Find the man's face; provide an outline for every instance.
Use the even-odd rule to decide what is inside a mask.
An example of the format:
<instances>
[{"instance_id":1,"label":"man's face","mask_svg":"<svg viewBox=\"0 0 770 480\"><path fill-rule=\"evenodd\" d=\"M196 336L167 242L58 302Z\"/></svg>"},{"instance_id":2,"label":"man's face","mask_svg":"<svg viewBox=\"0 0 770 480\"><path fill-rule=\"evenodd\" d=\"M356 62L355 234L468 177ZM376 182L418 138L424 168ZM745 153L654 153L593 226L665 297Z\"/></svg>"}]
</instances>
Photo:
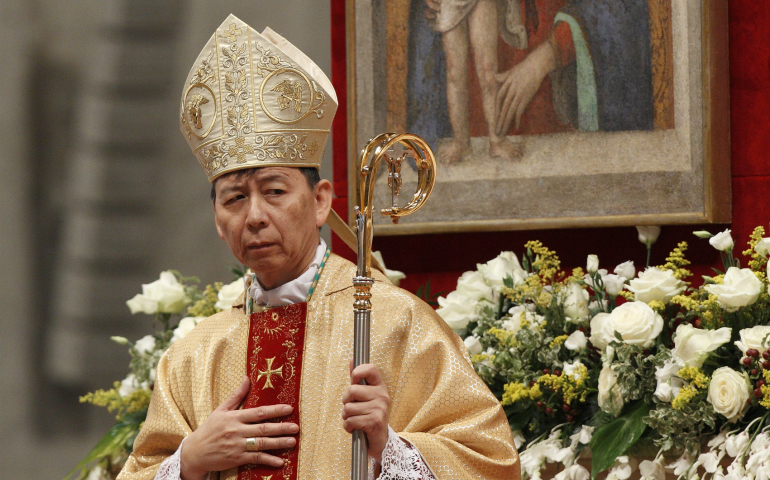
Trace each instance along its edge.
<instances>
[{"instance_id":1,"label":"man's face","mask_svg":"<svg viewBox=\"0 0 770 480\"><path fill-rule=\"evenodd\" d=\"M319 242L318 228L325 222L331 206L331 185L327 180L321 180L312 191L300 169L284 167L262 167L239 178L234 174L222 176L215 183L216 198L214 204L216 226L219 236L226 242L237 259L252 269L264 287L272 289L296 278L304 272L312 260Z\"/></svg>"}]
</instances>

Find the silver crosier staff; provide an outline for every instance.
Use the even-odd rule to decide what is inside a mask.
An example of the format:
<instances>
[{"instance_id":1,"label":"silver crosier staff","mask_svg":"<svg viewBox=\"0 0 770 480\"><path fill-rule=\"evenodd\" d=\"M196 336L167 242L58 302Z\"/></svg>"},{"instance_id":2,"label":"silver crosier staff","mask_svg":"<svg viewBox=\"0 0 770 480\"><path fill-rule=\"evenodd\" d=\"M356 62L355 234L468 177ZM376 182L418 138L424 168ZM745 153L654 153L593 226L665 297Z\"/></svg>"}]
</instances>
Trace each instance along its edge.
<instances>
[{"instance_id":1,"label":"silver crosier staff","mask_svg":"<svg viewBox=\"0 0 770 480\"><path fill-rule=\"evenodd\" d=\"M374 280L371 275L372 213L373 191L378 166L381 160L386 160L388 167L388 184L391 190L392 205L379 213L391 217L393 223L398 223L399 218L413 213L423 206L435 185L436 171L436 163L434 155L427 143L419 136L408 133L397 134L391 133L383 133L372 139L361 152L357 175L357 203L355 207L355 219L357 243L357 276L352 279L355 288L353 309L354 313L354 367L370 362L370 350L371 290ZM354 430L352 437L352 459L351 480L366 480L368 476L368 443L364 431ZM402 184L401 171L402 162L410 156L414 159L418 175L416 192L410 202L402 208L397 205ZM395 145L399 145L405 149L393 156Z\"/></svg>"}]
</instances>

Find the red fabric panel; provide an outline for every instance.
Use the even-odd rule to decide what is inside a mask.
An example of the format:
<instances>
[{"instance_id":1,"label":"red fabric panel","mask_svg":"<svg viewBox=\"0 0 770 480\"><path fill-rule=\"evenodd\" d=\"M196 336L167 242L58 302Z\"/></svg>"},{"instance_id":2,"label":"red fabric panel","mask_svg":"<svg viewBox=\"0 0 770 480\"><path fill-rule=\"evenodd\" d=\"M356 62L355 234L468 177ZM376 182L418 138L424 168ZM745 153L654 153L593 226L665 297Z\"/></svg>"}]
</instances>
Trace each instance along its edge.
<instances>
[{"instance_id":1,"label":"red fabric panel","mask_svg":"<svg viewBox=\"0 0 770 480\"><path fill-rule=\"evenodd\" d=\"M770 148L770 87L770 9L766 3L749 0L731 0L729 5L730 62L731 92L731 128L733 176L760 175L770 175L770 164L767 154Z\"/></svg>"},{"instance_id":2,"label":"red fabric panel","mask_svg":"<svg viewBox=\"0 0 770 480\"><path fill-rule=\"evenodd\" d=\"M737 177L733 176L733 196L733 237L739 245L741 251L745 249L745 241L756 226L764 226L766 236L770 236L770 176L757 176Z\"/></svg>"},{"instance_id":3,"label":"red fabric panel","mask_svg":"<svg viewBox=\"0 0 770 480\"><path fill-rule=\"evenodd\" d=\"M347 86L346 77L347 73L346 58L345 0L331 0L331 30L332 82L338 98L338 107L332 127L333 155L333 176L334 194L338 197L347 197Z\"/></svg>"},{"instance_id":4,"label":"red fabric panel","mask_svg":"<svg viewBox=\"0 0 770 480\"><path fill-rule=\"evenodd\" d=\"M274 308L251 314L247 353L247 374L252 381L243 408L248 409L260 406L283 404L291 405L293 409L291 414L278 420L300 425L299 396L307 310L307 303L302 303ZM285 463L282 467L274 467L263 465L245 465L238 468L238 480L261 480L275 475L288 480L296 480L299 448L294 448L271 451L271 454L284 459ZM299 441L299 433L293 436Z\"/></svg>"}]
</instances>

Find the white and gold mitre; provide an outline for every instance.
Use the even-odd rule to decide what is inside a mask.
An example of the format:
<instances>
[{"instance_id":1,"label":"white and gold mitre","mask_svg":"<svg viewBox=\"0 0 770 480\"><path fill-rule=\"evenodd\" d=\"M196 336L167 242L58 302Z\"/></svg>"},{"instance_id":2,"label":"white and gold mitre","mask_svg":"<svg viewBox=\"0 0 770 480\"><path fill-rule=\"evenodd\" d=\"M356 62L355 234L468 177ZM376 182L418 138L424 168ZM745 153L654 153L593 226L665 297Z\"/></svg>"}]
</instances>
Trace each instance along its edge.
<instances>
[{"instance_id":1,"label":"white and gold mitre","mask_svg":"<svg viewBox=\"0 0 770 480\"><path fill-rule=\"evenodd\" d=\"M183 91L180 116L182 132L211 182L224 173L240 169L266 166L319 167L331 124L337 108L336 94L326 75L303 53L286 40L267 27L261 34L231 14L215 32L194 63Z\"/></svg>"}]
</instances>

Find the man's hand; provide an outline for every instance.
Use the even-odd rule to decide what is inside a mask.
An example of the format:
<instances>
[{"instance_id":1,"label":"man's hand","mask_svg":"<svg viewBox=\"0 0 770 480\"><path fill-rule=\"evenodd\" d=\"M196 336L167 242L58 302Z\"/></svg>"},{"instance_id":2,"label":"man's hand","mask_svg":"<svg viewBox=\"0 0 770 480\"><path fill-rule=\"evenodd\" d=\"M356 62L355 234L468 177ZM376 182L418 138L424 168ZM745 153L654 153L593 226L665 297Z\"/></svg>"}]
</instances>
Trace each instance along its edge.
<instances>
[{"instance_id":1,"label":"man's hand","mask_svg":"<svg viewBox=\"0 0 770 480\"><path fill-rule=\"evenodd\" d=\"M369 444L368 454L381 463L382 454L388 439L389 393L376 366L372 364L363 364L353 369L353 363L351 359L351 385L343 397L343 427L349 434L356 430L362 430L366 433ZM358 384L362 379L367 381L366 385Z\"/></svg>"},{"instance_id":2,"label":"man's hand","mask_svg":"<svg viewBox=\"0 0 770 480\"><path fill-rule=\"evenodd\" d=\"M540 45L518 64L505 72L495 75L499 88L496 98L496 122L495 131L498 136L504 136L509 129L514 118L516 129L520 127L521 118L526 108L540 87L545 76L558 67L556 55L549 41L545 41Z\"/></svg>"},{"instance_id":3,"label":"man's hand","mask_svg":"<svg viewBox=\"0 0 770 480\"><path fill-rule=\"evenodd\" d=\"M261 421L287 416L293 411L291 406L282 404L242 410L236 410L248 394L250 382L245 376L240 386L218 407L205 420L186 440L181 454L181 480L203 480L208 472L225 470L247 464L260 464L279 467L284 464L283 459L264 453L268 450L291 448L297 443L294 437L276 437L295 434L299 431L298 425L293 423L256 423ZM246 440L250 437L256 437L257 451L246 451Z\"/></svg>"}]
</instances>

